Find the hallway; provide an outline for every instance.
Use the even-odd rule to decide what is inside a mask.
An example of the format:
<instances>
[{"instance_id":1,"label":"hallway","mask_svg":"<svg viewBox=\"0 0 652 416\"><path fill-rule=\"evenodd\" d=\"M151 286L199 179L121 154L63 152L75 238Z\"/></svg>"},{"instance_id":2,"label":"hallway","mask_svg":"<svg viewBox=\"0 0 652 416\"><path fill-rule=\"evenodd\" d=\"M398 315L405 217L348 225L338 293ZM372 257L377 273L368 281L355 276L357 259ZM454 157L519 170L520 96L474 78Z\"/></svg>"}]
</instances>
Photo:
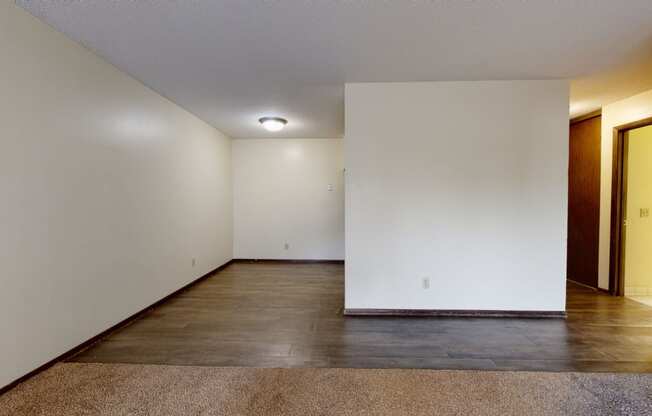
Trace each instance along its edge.
<instances>
[{"instance_id":1,"label":"hallway","mask_svg":"<svg viewBox=\"0 0 652 416\"><path fill-rule=\"evenodd\" d=\"M568 319L404 318L343 317L343 264L253 263L235 263L213 276L201 282L75 357L70 361L92 363L124 363L210 366L402 368L561 371L652 372L652 307L623 298L612 297L569 283L567 302Z\"/></svg>"}]
</instances>

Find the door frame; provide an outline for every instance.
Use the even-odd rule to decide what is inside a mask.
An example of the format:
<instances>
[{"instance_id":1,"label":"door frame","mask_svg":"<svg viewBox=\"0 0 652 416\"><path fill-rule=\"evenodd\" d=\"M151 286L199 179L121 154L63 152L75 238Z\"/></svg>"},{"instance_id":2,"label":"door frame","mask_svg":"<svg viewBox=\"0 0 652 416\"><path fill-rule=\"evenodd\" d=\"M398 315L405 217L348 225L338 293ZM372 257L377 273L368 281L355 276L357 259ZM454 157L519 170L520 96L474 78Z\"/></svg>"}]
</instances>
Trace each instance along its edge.
<instances>
[{"instance_id":1,"label":"door frame","mask_svg":"<svg viewBox=\"0 0 652 416\"><path fill-rule=\"evenodd\" d=\"M624 267L626 226L624 226L627 195L627 161L628 137L626 133L631 130L652 125L652 116L643 119L617 126L613 128L613 157L612 174L610 247L609 276L609 292L615 296L624 296Z\"/></svg>"}]
</instances>

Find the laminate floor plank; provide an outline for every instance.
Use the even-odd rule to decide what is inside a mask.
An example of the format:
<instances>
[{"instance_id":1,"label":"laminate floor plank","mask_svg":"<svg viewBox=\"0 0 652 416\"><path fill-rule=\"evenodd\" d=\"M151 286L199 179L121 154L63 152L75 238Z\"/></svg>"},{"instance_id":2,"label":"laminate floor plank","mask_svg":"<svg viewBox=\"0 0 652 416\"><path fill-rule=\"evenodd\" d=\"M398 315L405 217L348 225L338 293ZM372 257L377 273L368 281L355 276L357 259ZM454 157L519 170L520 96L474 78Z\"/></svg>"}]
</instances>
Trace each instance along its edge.
<instances>
[{"instance_id":1,"label":"laminate floor plank","mask_svg":"<svg viewBox=\"0 0 652 416\"><path fill-rule=\"evenodd\" d=\"M257 262L253 263L235 263L178 295L71 359L77 362L162 364L179 365L279 367L425 368L455 369L563 371L652 372L652 307L624 298L613 297L569 282L567 289L567 319L462 318L420 317L343 317L344 267L339 264L309 264Z\"/></svg>"}]
</instances>

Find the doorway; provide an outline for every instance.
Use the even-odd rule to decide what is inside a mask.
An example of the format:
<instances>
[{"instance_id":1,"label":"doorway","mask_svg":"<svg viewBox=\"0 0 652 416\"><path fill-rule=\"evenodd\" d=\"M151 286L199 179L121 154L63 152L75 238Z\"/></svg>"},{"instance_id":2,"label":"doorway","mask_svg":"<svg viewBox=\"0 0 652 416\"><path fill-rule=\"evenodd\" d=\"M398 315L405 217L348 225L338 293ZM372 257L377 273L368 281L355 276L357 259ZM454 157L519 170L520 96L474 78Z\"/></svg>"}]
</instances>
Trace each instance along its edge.
<instances>
[{"instance_id":1,"label":"doorway","mask_svg":"<svg viewBox=\"0 0 652 416\"><path fill-rule=\"evenodd\" d=\"M612 233L610 287L611 292L620 296L625 296L640 302L652 305L652 230L652 175L652 118L614 128L614 165L612 203Z\"/></svg>"},{"instance_id":2,"label":"doorway","mask_svg":"<svg viewBox=\"0 0 652 416\"><path fill-rule=\"evenodd\" d=\"M580 284L594 288L598 288L598 267L599 245L601 145L601 113L594 113L571 121L569 132L568 211L567 266L567 279Z\"/></svg>"}]
</instances>

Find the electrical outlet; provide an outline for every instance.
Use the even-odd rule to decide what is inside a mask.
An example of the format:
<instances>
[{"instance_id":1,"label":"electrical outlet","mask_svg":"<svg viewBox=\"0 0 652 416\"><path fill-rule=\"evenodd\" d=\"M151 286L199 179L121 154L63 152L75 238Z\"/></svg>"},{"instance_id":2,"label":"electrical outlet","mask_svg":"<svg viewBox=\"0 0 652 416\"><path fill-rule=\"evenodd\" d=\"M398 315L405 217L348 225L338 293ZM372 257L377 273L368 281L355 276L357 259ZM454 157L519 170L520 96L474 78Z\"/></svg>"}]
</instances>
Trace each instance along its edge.
<instances>
[{"instance_id":1,"label":"electrical outlet","mask_svg":"<svg viewBox=\"0 0 652 416\"><path fill-rule=\"evenodd\" d=\"M640 208L640 217L643 218L649 217L649 208Z\"/></svg>"},{"instance_id":2,"label":"electrical outlet","mask_svg":"<svg viewBox=\"0 0 652 416\"><path fill-rule=\"evenodd\" d=\"M287 250L289 250L289 244L287 243L284 244L284 249Z\"/></svg>"},{"instance_id":3,"label":"electrical outlet","mask_svg":"<svg viewBox=\"0 0 652 416\"><path fill-rule=\"evenodd\" d=\"M333 189L334 189L332 184L328 184L328 191L333 191Z\"/></svg>"},{"instance_id":4,"label":"electrical outlet","mask_svg":"<svg viewBox=\"0 0 652 416\"><path fill-rule=\"evenodd\" d=\"M422 281L423 290L424 289L429 289L430 287L430 281L429 277L424 277Z\"/></svg>"},{"instance_id":5,"label":"electrical outlet","mask_svg":"<svg viewBox=\"0 0 652 416\"><path fill-rule=\"evenodd\" d=\"M192 267L195 267L196 263L196 259L194 258L192 258L191 264L192 262Z\"/></svg>"}]
</instances>

